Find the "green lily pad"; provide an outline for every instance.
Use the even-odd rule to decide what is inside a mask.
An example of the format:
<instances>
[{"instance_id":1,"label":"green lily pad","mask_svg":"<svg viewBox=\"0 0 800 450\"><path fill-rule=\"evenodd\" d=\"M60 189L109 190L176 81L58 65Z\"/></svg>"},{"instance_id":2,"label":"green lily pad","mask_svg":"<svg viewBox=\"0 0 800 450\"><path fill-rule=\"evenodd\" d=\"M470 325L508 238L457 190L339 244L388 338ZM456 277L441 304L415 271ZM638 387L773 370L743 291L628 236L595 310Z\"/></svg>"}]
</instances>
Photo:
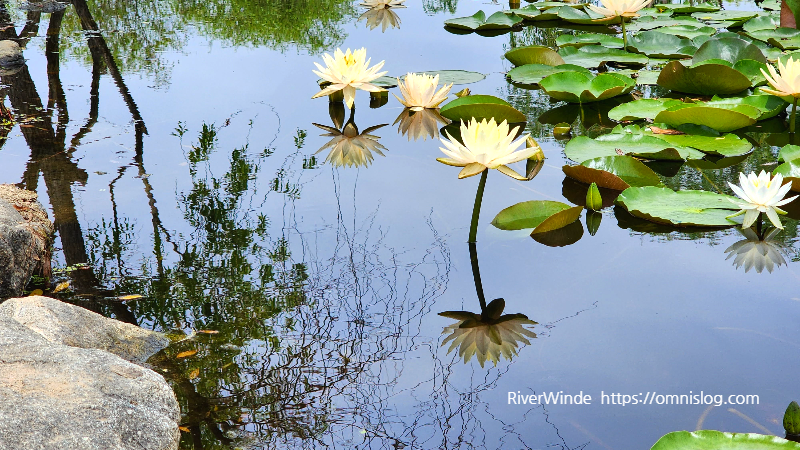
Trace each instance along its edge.
<instances>
[{"instance_id":1,"label":"green lily pad","mask_svg":"<svg viewBox=\"0 0 800 450\"><path fill-rule=\"evenodd\" d=\"M602 25L615 23L619 23L619 18L615 16L613 17L608 17L600 15L589 9L585 10L581 10L567 6L563 6L557 9L558 18L567 22L588 25Z\"/></svg>"},{"instance_id":2,"label":"green lily pad","mask_svg":"<svg viewBox=\"0 0 800 450\"><path fill-rule=\"evenodd\" d=\"M761 8L767 11L780 11L781 9L781 0L765 0L760 4Z\"/></svg>"},{"instance_id":3,"label":"green lily pad","mask_svg":"<svg viewBox=\"0 0 800 450\"><path fill-rule=\"evenodd\" d=\"M518 203L502 210L496 215L491 224L497 228L503 230L511 230L532 229L537 227L548 218L559 212L571 209L569 205L557 201L536 200Z\"/></svg>"},{"instance_id":4,"label":"green lily pad","mask_svg":"<svg viewBox=\"0 0 800 450\"><path fill-rule=\"evenodd\" d=\"M764 30L774 30L780 26L780 16L777 14L764 14L751 19L742 25L743 30L748 33Z\"/></svg>"},{"instance_id":5,"label":"green lily pad","mask_svg":"<svg viewBox=\"0 0 800 450\"><path fill-rule=\"evenodd\" d=\"M622 206L635 216L649 221L681 227L697 226L718 227L729 227L737 224L725 218L740 210L733 201L738 201L735 197L698 190L674 191L668 188L656 187L634 187L624 190L615 202ZM684 448L697 448L696 444Z\"/></svg>"},{"instance_id":6,"label":"green lily pad","mask_svg":"<svg viewBox=\"0 0 800 450\"><path fill-rule=\"evenodd\" d=\"M800 444L774 436L751 433L730 433L711 430L700 430L695 432L679 431L666 434L658 440L651 450L682 450L686 449L699 450L800 450Z\"/></svg>"},{"instance_id":7,"label":"green lily pad","mask_svg":"<svg viewBox=\"0 0 800 450\"><path fill-rule=\"evenodd\" d=\"M641 70L636 73L635 78L637 85L657 85L657 81L661 71L647 70Z\"/></svg>"},{"instance_id":8,"label":"green lily pad","mask_svg":"<svg viewBox=\"0 0 800 450\"><path fill-rule=\"evenodd\" d=\"M746 75L724 64L705 63L696 66L688 67L677 61L672 61L663 68L657 80L658 85L674 91L702 95L722 94L722 95L738 93L752 86L752 82ZM726 61L718 60L725 64Z\"/></svg>"},{"instance_id":9,"label":"green lily pad","mask_svg":"<svg viewBox=\"0 0 800 450\"><path fill-rule=\"evenodd\" d=\"M652 30L654 31L645 31L629 37L628 42L627 50L633 52L647 55L648 57L672 59L690 58L696 49L692 45L692 41L671 34L667 34ZM691 47L691 53L686 47Z\"/></svg>"},{"instance_id":10,"label":"green lily pad","mask_svg":"<svg viewBox=\"0 0 800 450\"><path fill-rule=\"evenodd\" d=\"M695 160L687 161L686 165L702 170L719 170L739 164L748 158L748 154L743 155L719 158L711 158L700 160Z\"/></svg>"},{"instance_id":11,"label":"green lily pad","mask_svg":"<svg viewBox=\"0 0 800 450\"><path fill-rule=\"evenodd\" d=\"M580 206L576 206L556 213L546 219L531 232L531 236L543 233L546 233L561 229L571 224L579 219L584 208Z\"/></svg>"},{"instance_id":12,"label":"green lily pad","mask_svg":"<svg viewBox=\"0 0 800 450\"><path fill-rule=\"evenodd\" d=\"M653 121L667 124L673 128L685 124L692 124L705 126L720 132L728 132L754 124L761 113L757 108L747 105L739 105L733 106L729 109L721 107L718 108L684 103L680 105L674 106L659 113Z\"/></svg>"},{"instance_id":13,"label":"green lily pad","mask_svg":"<svg viewBox=\"0 0 800 450\"><path fill-rule=\"evenodd\" d=\"M682 100L658 98L659 99L642 99L622 104L609 111L609 118L616 121L633 121L645 119L653 120L661 112L671 107L683 104Z\"/></svg>"},{"instance_id":14,"label":"green lily pad","mask_svg":"<svg viewBox=\"0 0 800 450\"><path fill-rule=\"evenodd\" d=\"M531 4L540 10L544 11L555 8L559 8L565 6L569 6L578 9L582 9L585 7L585 3L566 3L562 1L541 1Z\"/></svg>"},{"instance_id":15,"label":"green lily pad","mask_svg":"<svg viewBox=\"0 0 800 450\"><path fill-rule=\"evenodd\" d=\"M589 75L592 73L589 70L579 66L567 64L563 64L558 66L553 66L542 64L526 64L510 70L507 74L511 81L516 83L533 85L538 83L544 78L553 74L563 72L577 72Z\"/></svg>"},{"instance_id":16,"label":"green lily pad","mask_svg":"<svg viewBox=\"0 0 800 450\"><path fill-rule=\"evenodd\" d=\"M548 47L540 46L527 46L513 49L505 53L505 58L516 66L521 66L527 64L542 64L554 66L565 64L564 59L556 52Z\"/></svg>"},{"instance_id":17,"label":"green lily pad","mask_svg":"<svg viewBox=\"0 0 800 450\"><path fill-rule=\"evenodd\" d=\"M704 153L692 148L677 146L655 136L642 133L628 132L617 126L612 132L593 139L586 136L578 136L569 141L565 147L564 152L567 158L577 162L581 162L598 157L625 154L647 159L679 161L690 159L700 159L704 158Z\"/></svg>"},{"instance_id":18,"label":"green lily pad","mask_svg":"<svg viewBox=\"0 0 800 450\"><path fill-rule=\"evenodd\" d=\"M486 78L486 75L476 72L460 70L440 70L436 71L414 72L417 74L423 74L431 76L439 75L439 84L442 85L449 84L458 85L469 84L481 81ZM405 79L405 75L400 77L400 81Z\"/></svg>"},{"instance_id":19,"label":"green lily pad","mask_svg":"<svg viewBox=\"0 0 800 450\"><path fill-rule=\"evenodd\" d=\"M785 51L788 50L793 50L800 49L800 36L793 36L789 37L775 38L774 37L767 40L768 44L769 44L778 48Z\"/></svg>"},{"instance_id":20,"label":"green lily pad","mask_svg":"<svg viewBox=\"0 0 800 450\"><path fill-rule=\"evenodd\" d=\"M563 47L558 52L567 64L573 64L589 68L595 68L606 62L611 62L620 64L640 67L646 65L650 59L643 55L630 53L620 49L613 49L600 46L585 46L580 48L572 47Z\"/></svg>"},{"instance_id":21,"label":"green lily pad","mask_svg":"<svg viewBox=\"0 0 800 450\"><path fill-rule=\"evenodd\" d=\"M495 12L487 18L481 9L473 15L466 17L445 20L444 24L447 27L464 30L476 31L485 30L507 30L522 22L523 18L513 14L508 15L501 11Z\"/></svg>"},{"instance_id":22,"label":"green lily pad","mask_svg":"<svg viewBox=\"0 0 800 450\"><path fill-rule=\"evenodd\" d=\"M772 175L781 174L784 178L784 180L792 183L791 191L800 192L800 159L794 159L779 165L774 170Z\"/></svg>"},{"instance_id":23,"label":"green lily pad","mask_svg":"<svg viewBox=\"0 0 800 450\"><path fill-rule=\"evenodd\" d=\"M696 12L691 14L692 17L701 20L721 22L733 22L732 26L740 25L753 18L759 15L758 11L721 10L714 12Z\"/></svg>"},{"instance_id":24,"label":"green lily pad","mask_svg":"<svg viewBox=\"0 0 800 450\"><path fill-rule=\"evenodd\" d=\"M759 47L752 43L738 37L724 37L711 39L705 42L698 50L692 60L693 65L706 60L723 60L728 61L732 65L741 60L747 59L757 61L762 63L766 63L766 59Z\"/></svg>"},{"instance_id":25,"label":"green lily pad","mask_svg":"<svg viewBox=\"0 0 800 450\"><path fill-rule=\"evenodd\" d=\"M578 47L582 47L588 45L599 45L610 48L617 48L621 49L623 46L623 39L605 34L593 33L585 33L576 35L564 34L560 35L556 40L556 45L559 47L565 47L569 46Z\"/></svg>"},{"instance_id":26,"label":"green lily pad","mask_svg":"<svg viewBox=\"0 0 800 450\"><path fill-rule=\"evenodd\" d=\"M712 27L706 26L681 25L657 28L655 30L662 33L669 34L688 39L694 39L701 36L705 36L709 37L715 33L716 29Z\"/></svg>"},{"instance_id":27,"label":"green lily pad","mask_svg":"<svg viewBox=\"0 0 800 450\"><path fill-rule=\"evenodd\" d=\"M760 113L757 121L765 120L776 116L786 109L788 103L779 97L765 94L761 95L756 94L739 97L734 97L722 98L714 96L711 101L704 103L709 106L740 105L747 105L759 109Z\"/></svg>"},{"instance_id":28,"label":"green lily pad","mask_svg":"<svg viewBox=\"0 0 800 450\"><path fill-rule=\"evenodd\" d=\"M796 145L789 144L782 147L778 154L778 160L784 162L792 161L800 158L800 146Z\"/></svg>"},{"instance_id":29,"label":"green lily pad","mask_svg":"<svg viewBox=\"0 0 800 450\"><path fill-rule=\"evenodd\" d=\"M621 191L631 186L662 186L660 179L656 173L640 161L632 157L615 155L595 158L583 162L579 165L575 166L564 165L561 170L569 177L583 183L588 184L594 183L603 188Z\"/></svg>"},{"instance_id":30,"label":"green lily pad","mask_svg":"<svg viewBox=\"0 0 800 450\"><path fill-rule=\"evenodd\" d=\"M767 42L771 39L779 40L793 38L800 35L800 30L793 28L780 27L773 29L756 30L745 33L753 39L764 42Z\"/></svg>"},{"instance_id":31,"label":"green lily pad","mask_svg":"<svg viewBox=\"0 0 800 450\"><path fill-rule=\"evenodd\" d=\"M504 120L510 123L526 122L527 118L523 113L517 110L506 101L496 97L487 95L470 95L461 98L457 98L444 105L440 110L440 114L444 117L453 121L467 121L473 118L478 120L494 118L496 122L500 123Z\"/></svg>"},{"instance_id":32,"label":"green lily pad","mask_svg":"<svg viewBox=\"0 0 800 450\"><path fill-rule=\"evenodd\" d=\"M507 14L514 14L521 17L525 20L542 20L543 12L531 4L521 8L507 10L503 11ZM553 14L545 19L552 20L557 18L557 14Z\"/></svg>"},{"instance_id":33,"label":"green lily pad","mask_svg":"<svg viewBox=\"0 0 800 450\"><path fill-rule=\"evenodd\" d=\"M753 148L752 144L747 140L739 137L734 134L727 134L720 136L703 136L690 134L676 135L657 135L657 137L673 145L693 148L708 154L728 157L732 157L750 154Z\"/></svg>"},{"instance_id":34,"label":"green lily pad","mask_svg":"<svg viewBox=\"0 0 800 450\"><path fill-rule=\"evenodd\" d=\"M594 102L626 94L634 88L635 83L632 78L612 73L603 73L596 76L578 72L561 72L549 76L540 81L539 85L547 94L556 99L573 103L585 103Z\"/></svg>"},{"instance_id":35,"label":"green lily pad","mask_svg":"<svg viewBox=\"0 0 800 450\"><path fill-rule=\"evenodd\" d=\"M642 16L626 27L627 32L632 32L679 26L689 26L699 28L707 26L706 24L690 17L680 16L671 17L665 16Z\"/></svg>"},{"instance_id":36,"label":"green lily pad","mask_svg":"<svg viewBox=\"0 0 800 450\"><path fill-rule=\"evenodd\" d=\"M670 11L676 14L689 14L697 12L715 12L720 10L720 6L709 3L699 3L694 5L678 4L671 4L661 4L655 5L658 10L663 11Z\"/></svg>"}]
</instances>

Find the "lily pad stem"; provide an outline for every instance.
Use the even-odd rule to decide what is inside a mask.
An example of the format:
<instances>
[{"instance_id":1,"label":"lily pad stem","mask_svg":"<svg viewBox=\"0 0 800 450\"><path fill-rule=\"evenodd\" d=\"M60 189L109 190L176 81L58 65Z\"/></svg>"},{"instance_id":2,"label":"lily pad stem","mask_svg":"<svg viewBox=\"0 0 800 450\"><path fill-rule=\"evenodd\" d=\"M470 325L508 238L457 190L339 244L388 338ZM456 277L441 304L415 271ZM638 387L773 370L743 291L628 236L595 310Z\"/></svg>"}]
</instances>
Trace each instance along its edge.
<instances>
[{"instance_id":1,"label":"lily pad stem","mask_svg":"<svg viewBox=\"0 0 800 450\"><path fill-rule=\"evenodd\" d=\"M795 130L795 121L796 113L798 98L794 96L791 117L790 115L789 132L794 134Z\"/></svg>"},{"instance_id":2,"label":"lily pad stem","mask_svg":"<svg viewBox=\"0 0 800 450\"><path fill-rule=\"evenodd\" d=\"M623 50L627 51L627 37L625 27L625 19L623 16L619 16L621 21L621 25L623 38Z\"/></svg>"},{"instance_id":3,"label":"lily pad stem","mask_svg":"<svg viewBox=\"0 0 800 450\"><path fill-rule=\"evenodd\" d=\"M482 173L478 188L476 194L471 223L468 243L476 243L478 221L479 219L484 190L489 169L485 169Z\"/></svg>"}]
</instances>

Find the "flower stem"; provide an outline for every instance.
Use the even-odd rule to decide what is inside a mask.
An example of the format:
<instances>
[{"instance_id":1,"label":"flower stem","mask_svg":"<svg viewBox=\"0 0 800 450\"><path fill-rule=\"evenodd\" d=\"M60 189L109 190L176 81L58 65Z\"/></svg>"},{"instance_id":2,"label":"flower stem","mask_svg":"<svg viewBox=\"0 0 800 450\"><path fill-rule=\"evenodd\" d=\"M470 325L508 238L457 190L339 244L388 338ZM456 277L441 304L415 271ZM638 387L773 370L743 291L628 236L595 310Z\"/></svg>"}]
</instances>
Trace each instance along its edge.
<instances>
[{"instance_id":1,"label":"flower stem","mask_svg":"<svg viewBox=\"0 0 800 450\"><path fill-rule=\"evenodd\" d=\"M790 118L789 129L790 133L794 133L795 131L795 119L797 106L798 98L795 97L793 101L792 111L791 114Z\"/></svg>"},{"instance_id":2,"label":"flower stem","mask_svg":"<svg viewBox=\"0 0 800 450\"><path fill-rule=\"evenodd\" d=\"M487 307L481 279L478 261L477 249L475 243L469 243L468 245L469 247L470 257L474 281L477 294L479 300L482 314L486 309Z\"/></svg>"},{"instance_id":3,"label":"flower stem","mask_svg":"<svg viewBox=\"0 0 800 450\"><path fill-rule=\"evenodd\" d=\"M763 240L763 232L762 227L763 229L762 221L763 217L763 213L759 212L759 215L756 221L757 229L757 233L759 240Z\"/></svg>"},{"instance_id":4,"label":"flower stem","mask_svg":"<svg viewBox=\"0 0 800 450\"><path fill-rule=\"evenodd\" d=\"M625 18L621 16L619 16L621 21L621 25L623 38L623 50L627 51L627 37L625 27Z\"/></svg>"},{"instance_id":5,"label":"flower stem","mask_svg":"<svg viewBox=\"0 0 800 450\"><path fill-rule=\"evenodd\" d=\"M489 169L485 169L482 173L478 188L476 194L471 223L468 243L476 243L478 221L479 219L484 190Z\"/></svg>"}]
</instances>

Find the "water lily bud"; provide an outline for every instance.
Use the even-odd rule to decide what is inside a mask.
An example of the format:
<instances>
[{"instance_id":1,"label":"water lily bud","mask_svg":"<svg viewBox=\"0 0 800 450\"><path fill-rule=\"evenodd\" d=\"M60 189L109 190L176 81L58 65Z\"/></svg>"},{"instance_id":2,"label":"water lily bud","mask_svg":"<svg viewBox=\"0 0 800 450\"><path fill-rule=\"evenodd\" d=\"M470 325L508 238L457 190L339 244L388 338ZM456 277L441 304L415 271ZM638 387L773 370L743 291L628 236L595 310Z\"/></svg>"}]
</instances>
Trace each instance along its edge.
<instances>
[{"instance_id":1,"label":"water lily bud","mask_svg":"<svg viewBox=\"0 0 800 450\"><path fill-rule=\"evenodd\" d=\"M783 420L783 425L788 437L790 435L799 436L800 434L800 406L796 401L792 401L787 408Z\"/></svg>"},{"instance_id":2,"label":"water lily bud","mask_svg":"<svg viewBox=\"0 0 800 450\"><path fill-rule=\"evenodd\" d=\"M563 122L555 125L553 129L553 133L555 138L560 139L569 138L571 133L571 125L567 123Z\"/></svg>"},{"instance_id":3,"label":"water lily bud","mask_svg":"<svg viewBox=\"0 0 800 450\"><path fill-rule=\"evenodd\" d=\"M597 185L593 182L589 188L587 192L586 199L586 208L591 210L598 211L602 208L602 198Z\"/></svg>"},{"instance_id":4,"label":"water lily bud","mask_svg":"<svg viewBox=\"0 0 800 450\"><path fill-rule=\"evenodd\" d=\"M527 159L531 160L538 161L544 161L545 157L544 153L540 146L533 138L529 136L526 140L526 148L535 148L537 152Z\"/></svg>"},{"instance_id":5,"label":"water lily bud","mask_svg":"<svg viewBox=\"0 0 800 450\"><path fill-rule=\"evenodd\" d=\"M602 214L598 212L589 210L586 215L586 223L587 229L591 236L594 236L598 230L602 219Z\"/></svg>"},{"instance_id":6,"label":"water lily bud","mask_svg":"<svg viewBox=\"0 0 800 450\"><path fill-rule=\"evenodd\" d=\"M454 94L454 95L459 98L467 96L471 94L471 92L469 88L466 88Z\"/></svg>"}]
</instances>

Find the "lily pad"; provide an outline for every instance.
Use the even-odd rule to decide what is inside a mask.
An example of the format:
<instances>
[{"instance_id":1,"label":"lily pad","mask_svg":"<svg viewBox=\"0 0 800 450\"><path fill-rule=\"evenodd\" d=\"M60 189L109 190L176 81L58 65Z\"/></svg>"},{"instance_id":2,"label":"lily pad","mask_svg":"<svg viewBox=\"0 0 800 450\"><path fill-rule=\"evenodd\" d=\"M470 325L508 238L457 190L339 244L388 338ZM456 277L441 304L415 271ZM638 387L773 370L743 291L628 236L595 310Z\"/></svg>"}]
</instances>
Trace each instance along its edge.
<instances>
[{"instance_id":1,"label":"lily pad","mask_svg":"<svg viewBox=\"0 0 800 450\"><path fill-rule=\"evenodd\" d=\"M612 73L603 73L596 76L578 72L561 72L549 76L543 79L539 84L546 93L555 99L575 103L585 103L594 102L626 94L636 86L632 78Z\"/></svg>"},{"instance_id":2,"label":"lily pad","mask_svg":"<svg viewBox=\"0 0 800 450\"><path fill-rule=\"evenodd\" d=\"M623 39L605 34L593 33L586 33L575 35L566 34L560 35L556 40L556 45L559 47L565 47L569 46L578 47L582 47L588 45L599 45L610 48L617 48L621 49L623 46Z\"/></svg>"},{"instance_id":3,"label":"lily pad","mask_svg":"<svg viewBox=\"0 0 800 450\"><path fill-rule=\"evenodd\" d=\"M746 105L759 109L760 114L757 119L759 121L768 119L776 116L786 109L787 102L779 97L771 95L756 95L722 98L714 96L711 101L705 103L706 105L713 106L725 106Z\"/></svg>"},{"instance_id":4,"label":"lily pad","mask_svg":"<svg viewBox=\"0 0 800 450\"><path fill-rule=\"evenodd\" d=\"M773 172L773 175L780 174L784 177L784 180L792 183L792 191L800 192L800 159L795 159L784 163L776 167Z\"/></svg>"},{"instance_id":5,"label":"lily pad","mask_svg":"<svg viewBox=\"0 0 800 450\"><path fill-rule=\"evenodd\" d=\"M657 85L657 81L661 71L647 70L639 70L634 77L637 85Z\"/></svg>"},{"instance_id":6,"label":"lily pad","mask_svg":"<svg viewBox=\"0 0 800 450\"><path fill-rule=\"evenodd\" d=\"M464 30L476 31L485 30L506 30L511 28L523 21L523 18L513 14L508 15L501 11L495 12L487 18L481 9L473 15L466 17L445 20L444 24L447 27Z\"/></svg>"},{"instance_id":7,"label":"lily pad","mask_svg":"<svg viewBox=\"0 0 800 450\"><path fill-rule=\"evenodd\" d=\"M633 52L647 55L648 57L672 59L677 59L690 58L696 51L691 40L681 38L675 35L662 33L660 31L650 30L629 37L627 50Z\"/></svg>"},{"instance_id":8,"label":"lily pad","mask_svg":"<svg viewBox=\"0 0 800 450\"><path fill-rule=\"evenodd\" d=\"M594 183L603 188L621 191L631 186L662 186L660 179L656 173L640 161L630 156L617 156L619 155L594 158L583 162L579 165L575 166L564 165L561 170L569 177L583 183L588 184Z\"/></svg>"},{"instance_id":9,"label":"lily pad","mask_svg":"<svg viewBox=\"0 0 800 450\"><path fill-rule=\"evenodd\" d=\"M745 32L750 33L763 30L774 30L780 26L780 14L764 14L751 19L742 25L742 28Z\"/></svg>"},{"instance_id":10,"label":"lily pad","mask_svg":"<svg viewBox=\"0 0 800 450\"><path fill-rule=\"evenodd\" d=\"M567 22L588 25L602 25L615 23L619 23L620 18L616 16L610 17L602 16L589 9L585 10L581 10L567 6L563 6L557 9L558 18Z\"/></svg>"},{"instance_id":11,"label":"lily pad","mask_svg":"<svg viewBox=\"0 0 800 450\"><path fill-rule=\"evenodd\" d=\"M638 133L626 132L621 127L617 127L611 133L592 139L586 136L577 136L567 143L564 150L565 155L570 159L577 162L581 162L598 157L625 154L647 159L680 161L690 159L702 159L705 154L692 148L677 146L655 136Z\"/></svg>"},{"instance_id":12,"label":"lily pad","mask_svg":"<svg viewBox=\"0 0 800 450\"><path fill-rule=\"evenodd\" d=\"M576 206L556 213L546 219L531 232L531 236L543 233L551 232L565 227L566 226L571 224L579 219L584 208L580 206Z\"/></svg>"},{"instance_id":13,"label":"lily pad","mask_svg":"<svg viewBox=\"0 0 800 450\"><path fill-rule=\"evenodd\" d=\"M794 28L778 27L779 28L756 30L747 32L747 36L760 41L768 43L771 39L780 40L794 38L800 35L800 30Z\"/></svg>"},{"instance_id":14,"label":"lily pad","mask_svg":"<svg viewBox=\"0 0 800 450\"><path fill-rule=\"evenodd\" d=\"M509 230L532 229L537 227L548 218L557 213L571 209L569 205L557 201L537 200L518 203L500 211L492 221L491 224L497 228L503 230Z\"/></svg>"},{"instance_id":15,"label":"lily pad","mask_svg":"<svg viewBox=\"0 0 800 450\"><path fill-rule=\"evenodd\" d=\"M800 146L796 145L789 144L781 148L778 154L778 160L785 162L792 161L800 158Z\"/></svg>"},{"instance_id":16,"label":"lily pad","mask_svg":"<svg viewBox=\"0 0 800 450\"><path fill-rule=\"evenodd\" d=\"M423 74L431 76L439 75L439 84L442 85L449 84L458 85L469 84L481 81L486 78L486 75L476 72L460 70L440 70L436 71L414 72L417 74ZM405 79L405 75L400 77L400 81Z\"/></svg>"},{"instance_id":17,"label":"lily pad","mask_svg":"<svg viewBox=\"0 0 800 450\"><path fill-rule=\"evenodd\" d=\"M487 95L470 95L461 98L457 98L444 105L440 110L440 114L444 117L453 121L467 121L473 118L478 120L494 118L498 123L504 120L510 123L526 122L527 118L523 113L517 110L506 101L496 97Z\"/></svg>"},{"instance_id":18,"label":"lily pad","mask_svg":"<svg viewBox=\"0 0 800 450\"><path fill-rule=\"evenodd\" d=\"M739 202L735 197L698 190L674 191L668 188L656 187L634 187L624 190L615 202L627 209L632 215L649 221L681 227L697 226L704 227L729 227L737 224L725 218L740 210L733 201ZM698 448L695 444L689 448Z\"/></svg>"},{"instance_id":19,"label":"lily pad","mask_svg":"<svg viewBox=\"0 0 800 450\"><path fill-rule=\"evenodd\" d=\"M732 64L745 59L755 60L759 62L766 63L766 59L758 46L746 40L736 37L722 37L708 40L701 46L695 54L692 60L693 65L706 60L725 60Z\"/></svg>"},{"instance_id":20,"label":"lily pad","mask_svg":"<svg viewBox=\"0 0 800 450\"><path fill-rule=\"evenodd\" d=\"M582 238L584 232L583 227L580 221L576 220L570 224L561 228L552 231L541 233L533 233L529 236L539 243L551 247L562 247L574 244Z\"/></svg>"},{"instance_id":21,"label":"lily pad","mask_svg":"<svg viewBox=\"0 0 800 450\"><path fill-rule=\"evenodd\" d=\"M710 107L703 104L696 105L684 103L670 108L659 113L653 121L660 123L665 123L674 128L684 124L692 124L705 126L720 132L728 132L754 124L761 113L757 108L747 105L740 105L732 106L728 109L723 107Z\"/></svg>"},{"instance_id":22,"label":"lily pad","mask_svg":"<svg viewBox=\"0 0 800 450\"><path fill-rule=\"evenodd\" d=\"M759 15L758 11L721 10L714 12L700 12L692 13L691 16L699 20L722 22L731 22L730 26L737 26L743 24L747 21Z\"/></svg>"},{"instance_id":23,"label":"lily pad","mask_svg":"<svg viewBox=\"0 0 800 450\"><path fill-rule=\"evenodd\" d=\"M668 27L656 28L657 31L662 33L669 34L688 39L695 39L701 36L710 36L717 32L715 28L708 26L700 25L702 26L688 25L677 25Z\"/></svg>"},{"instance_id":24,"label":"lily pad","mask_svg":"<svg viewBox=\"0 0 800 450\"><path fill-rule=\"evenodd\" d=\"M680 26L690 26L700 28L708 25L691 17L679 16L671 17L660 15L658 16L642 16L626 27L627 31L634 32L645 30L650 30L660 28Z\"/></svg>"},{"instance_id":25,"label":"lily pad","mask_svg":"<svg viewBox=\"0 0 800 450\"><path fill-rule=\"evenodd\" d=\"M800 36L790 36L792 37L773 38L775 37L767 39L767 43L778 48L785 51L788 50L793 50L800 49Z\"/></svg>"},{"instance_id":26,"label":"lily pad","mask_svg":"<svg viewBox=\"0 0 800 450\"><path fill-rule=\"evenodd\" d=\"M521 66L527 64L541 64L555 66L565 64L564 59L556 52L548 47L540 46L527 46L525 47L516 48L506 52L505 57L509 61L516 66Z\"/></svg>"},{"instance_id":27,"label":"lily pad","mask_svg":"<svg viewBox=\"0 0 800 450\"><path fill-rule=\"evenodd\" d=\"M616 121L633 121L645 119L653 120L661 112L671 107L683 104L682 100L658 98L659 99L642 99L622 104L609 111L609 118Z\"/></svg>"},{"instance_id":28,"label":"lily pad","mask_svg":"<svg viewBox=\"0 0 800 450\"><path fill-rule=\"evenodd\" d=\"M711 430L700 430L695 432L679 431L666 434L658 440L651 450L681 450L685 449L702 450L800 450L800 444L774 436L751 433L730 433Z\"/></svg>"},{"instance_id":29,"label":"lily pad","mask_svg":"<svg viewBox=\"0 0 800 450\"><path fill-rule=\"evenodd\" d=\"M582 9L585 7L585 3L578 2L574 3L566 3L562 1L541 1L531 4L540 10L544 11L555 8L559 8L565 6L569 6L578 9Z\"/></svg>"},{"instance_id":30,"label":"lily pad","mask_svg":"<svg viewBox=\"0 0 800 450\"><path fill-rule=\"evenodd\" d=\"M752 151L753 147L751 143L747 140L739 137L734 134L727 134L720 136L705 136L689 134L684 134L680 135L658 135L659 138L673 145L693 148L708 154L728 157L732 157L746 155Z\"/></svg>"},{"instance_id":31,"label":"lily pad","mask_svg":"<svg viewBox=\"0 0 800 450\"><path fill-rule=\"evenodd\" d=\"M575 72L584 73L588 75L592 73L588 69L575 65L565 64L553 66L542 64L526 64L510 70L507 74L511 81L516 83L532 85L537 84L544 78L556 73L565 72Z\"/></svg>"},{"instance_id":32,"label":"lily pad","mask_svg":"<svg viewBox=\"0 0 800 450\"><path fill-rule=\"evenodd\" d=\"M692 5L668 3L670 4L659 4L654 6L660 11L670 11L676 14L689 14L697 12L715 12L720 10L720 6L709 3L699 3Z\"/></svg>"},{"instance_id":33,"label":"lily pad","mask_svg":"<svg viewBox=\"0 0 800 450\"><path fill-rule=\"evenodd\" d=\"M638 67L642 67L649 62L649 58L643 55L630 53L620 49L613 49L600 46L585 46L580 48L572 47L564 47L560 49L558 53L563 58L566 63L578 65L583 67L592 68L598 67L604 63L609 62Z\"/></svg>"},{"instance_id":34,"label":"lily pad","mask_svg":"<svg viewBox=\"0 0 800 450\"><path fill-rule=\"evenodd\" d=\"M507 14L514 14L521 17L525 20L543 20L542 16L548 14L543 14L541 10L532 5L527 5L527 6L520 8L508 10L503 11ZM552 20L557 18L557 14L552 14L551 17L544 18L544 20Z\"/></svg>"},{"instance_id":35,"label":"lily pad","mask_svg":"<svg viewBox=\"0 0 800 450\"><path fill-rule=\"evenodd\" d=\"M727 65L725 61L718 60L724 64L704 63L696 66L688 67L677 61L672 61L663 68L657 80L658 85L674 91L695 94L705 95L720 94L725 95L738 93L752 86L752 82L747 76Z\"/></svg>"}]
</instances>

